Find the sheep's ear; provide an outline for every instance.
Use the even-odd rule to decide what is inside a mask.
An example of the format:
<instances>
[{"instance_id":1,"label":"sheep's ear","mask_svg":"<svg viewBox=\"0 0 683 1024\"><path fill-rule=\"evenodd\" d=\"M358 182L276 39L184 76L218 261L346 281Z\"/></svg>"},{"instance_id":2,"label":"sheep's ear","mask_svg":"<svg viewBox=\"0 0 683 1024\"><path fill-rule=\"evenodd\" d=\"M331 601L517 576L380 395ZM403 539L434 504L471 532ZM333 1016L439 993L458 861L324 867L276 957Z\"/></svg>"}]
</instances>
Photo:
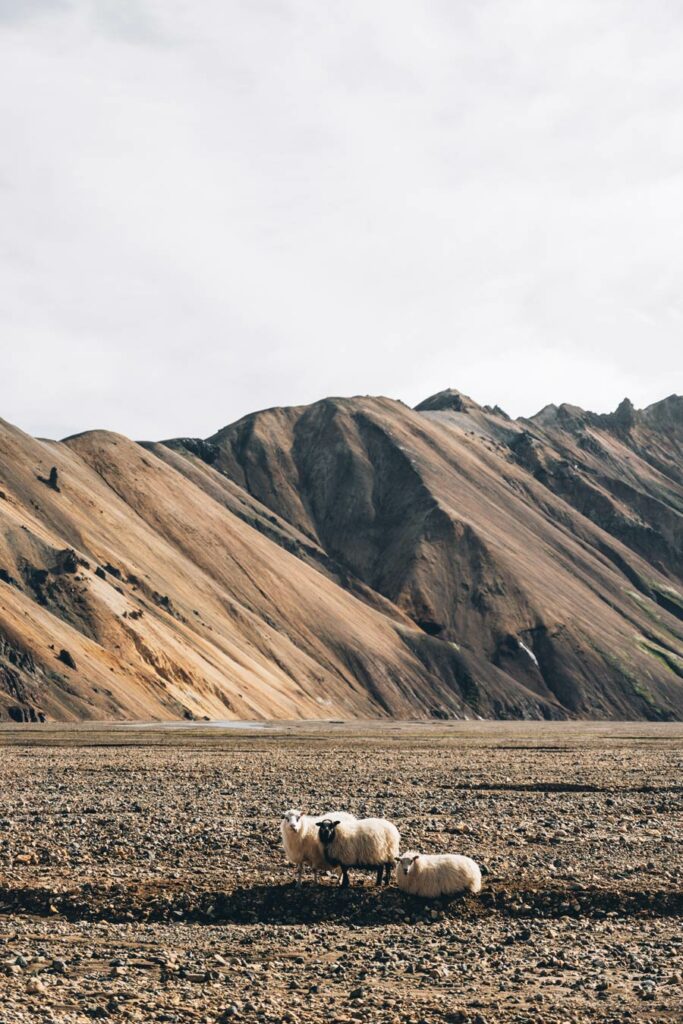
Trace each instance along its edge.
<instances>
[{"instance_id":1,"label":"sheep's ear","mask_svg":"<svg viewBox=\"0 0 683 1024\"><path fill-rule=\"evenodd\" d=\"M339 825L340 823L340 821L338 820L330 822L332 823L330 824L335 827Z\"/></svg>"},{"instance_id":2,"label":"sheep's ear","mask_svg":"<svg viewBox=\"0 0 683 1024\"><path fill-rule=\"evenodd\" d=\"M417 854L411 858L413 863L418 859L419 859L419 854Z\"/></svg>"},{"instance_id":3,"label":"sheep's ear","mask_svg":"<svg viewBox=\"0 0 683 1024\"><path fill-rule=\"evenodd\" d=\"M317 828L320 829L325 822L326 821L320 821L315 823Z\"/></svg>"},{"instance_id":4,"label":"sheep's ear","mask_svg":"<svg viewBox=\"0 0 683 1024\"><path fill-rule=\"evenodd\" d=\"M399 856L396 856L394 859L396 863L400 863L401 859L403 859Z\"/></svg>"}]
</instances>

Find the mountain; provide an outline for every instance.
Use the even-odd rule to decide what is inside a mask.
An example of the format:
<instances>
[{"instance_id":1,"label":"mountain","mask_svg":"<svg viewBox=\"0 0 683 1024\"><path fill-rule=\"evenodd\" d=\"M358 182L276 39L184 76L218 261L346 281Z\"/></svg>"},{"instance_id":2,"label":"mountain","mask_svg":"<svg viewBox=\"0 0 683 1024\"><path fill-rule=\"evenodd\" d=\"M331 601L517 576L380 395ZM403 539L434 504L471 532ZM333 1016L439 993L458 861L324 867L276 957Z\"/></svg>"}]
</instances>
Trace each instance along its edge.
<instances>
[{"instance_id":1,"label":"mountain","mask_svg":"<svg viewBox=\"0 0 683 1024\"><path fill-rule=\"evenodd\" d=\"M270 409L247 416L206 439L186 438L138 444L114 433L92 432L57 442L36 440L0 420L0 717L22 720L98 718L567 717L683 719L683 399L675 396L638 411L626 399L612 415L597 415L569 405L548 406L532 418L517 420L448 388L413 409L386 398L327 399L307 407Z\"/></svg>"}]
</instances>

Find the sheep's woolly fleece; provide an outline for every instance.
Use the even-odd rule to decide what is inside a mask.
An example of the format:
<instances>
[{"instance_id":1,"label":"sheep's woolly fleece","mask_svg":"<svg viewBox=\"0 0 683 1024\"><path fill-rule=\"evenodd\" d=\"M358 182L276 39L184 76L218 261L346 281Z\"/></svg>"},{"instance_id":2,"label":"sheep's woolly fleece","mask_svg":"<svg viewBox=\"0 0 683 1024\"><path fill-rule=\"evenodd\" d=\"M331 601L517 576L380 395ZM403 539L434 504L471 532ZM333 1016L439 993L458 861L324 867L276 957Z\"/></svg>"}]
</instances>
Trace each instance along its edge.
<instances>
[{"instance_id":1,"label":"sheep's woolly fleece","mask_svg":"<svg viewBox=\"0 0 683 1024\"><path fill-rule=\"evenodd\" d=\"M289 863L296 865L308 864L315 872L329 869L320 840L316 822L321 820L321 816L314 816L303 814L297 810L293 809L287 811L281 822L280 826L285 854ZM342 821L354 821L356 817L348 812L326 812L322 817Z\"/></svg>"},{"instance_id":2,"label":"sheep's woolly fleece","mask_svg":"<svg viewBox=\"0 0 683 1024\"><path fill-rule=\"evenodd\" d=\"M410 894L427 898L434 898L444 895L466 892L478 893L481 889L481 872L476 862L467 857L453 854L433 855L420 854L410 850L399 859L397 874L397 883L400 889Z\"/></svg>"},{"instance_id":3,"label":"sheep's woolly fleece","mask_svg":"<svg viewBox=\"0 0 683 1024\"><path fill-rule=\"evenodd\" d=\"M370 867L395 863L400 847L400 834L395 825L383 818L367 818L350 822L332 818L340 821L333 838L326 850L328 860L336 862L345 867L363 866Z\"/></svg>"}]
</instances>

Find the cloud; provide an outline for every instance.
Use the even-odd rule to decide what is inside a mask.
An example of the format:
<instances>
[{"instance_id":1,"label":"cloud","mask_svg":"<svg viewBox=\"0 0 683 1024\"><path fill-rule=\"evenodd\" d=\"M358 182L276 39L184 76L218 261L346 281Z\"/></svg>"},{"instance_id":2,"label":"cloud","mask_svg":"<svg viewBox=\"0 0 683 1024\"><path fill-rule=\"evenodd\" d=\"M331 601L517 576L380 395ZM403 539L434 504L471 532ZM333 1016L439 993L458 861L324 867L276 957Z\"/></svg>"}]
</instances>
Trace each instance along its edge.
<instances>
[{"instance_id":1,"label":"cloud","mask_svg":"<svg viewBox=\"0 0 683 1024\"><path fill-rule=\"evenodd\" d=\"M562 400L606 410L628 393L640 405L680 389L683 240L677 213L683 197L680 52L683 41L683 14L662 0L652 4L483 0L479 3L287 0L207 0L198 6L171 0L13 4L0 0L0 64L10 85L0 95L1 338L4 383L1 415L36 433L61 435L96 425L141 437L206 433L256 407L313 400L326 394L385 393L412 403L450 384L519 415Z\"/></svg>"},{"instance_id":2,"label":"cloud","mask_svg":"<svg viewBox=\"0 0 683 1024\"><path fill-rule=\"evenodd\" d=\"M16 25L30 19L52 13L65 13L69 7L69 0L0 0L0 24Z\"/></svg>"}]
</instances>

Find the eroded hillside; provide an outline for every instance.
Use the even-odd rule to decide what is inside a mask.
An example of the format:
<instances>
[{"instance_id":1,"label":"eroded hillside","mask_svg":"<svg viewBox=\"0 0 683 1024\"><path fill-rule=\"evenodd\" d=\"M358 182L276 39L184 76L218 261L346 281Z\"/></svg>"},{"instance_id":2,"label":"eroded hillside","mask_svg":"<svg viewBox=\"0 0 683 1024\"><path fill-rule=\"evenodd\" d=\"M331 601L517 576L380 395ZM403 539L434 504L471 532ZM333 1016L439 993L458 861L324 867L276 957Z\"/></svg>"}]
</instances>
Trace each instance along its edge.
<instances>
[{"instance_id":1,"label":"eroded hillside","mask_svg":"<svg viewBox=\"0 0 683 1024\"><path fill-rule=\"evenodd\" d=\"M683 680L683 599L680 588L683 545L683 400L674 396L639 413L626 402L611 416L597 416L568 406L548 407L531 420L512 421L498 408L479 407L467 397L450 390L431 397L414 410L384 398L330 399L305 408L268 410L245 418L209 438L200 452L183 442L169 442L195 463L199 458L246 490L332 560L341 586L358 580L393 603L425 633L455 645L481 663L468 697L474 705L491 709L490 665L546 700L578 715L680 715Z\"/></svg>"},{"instance_id":2,"label":"eroded hillside","mask_svg":"<svg viewBox=\"0 0 683 1024\"><path fill-rule=\"evenodd\" d=\"M639 412L625 401L613 415L600 416L568 406L548 407L529 420L516 420L448 389L413 409L385 398L328 399L308 407L269 410L246 417L209 438L138 444L118 435L96 431L59 442L38 441L0 420L0 717L19 719L133 718L462 717L683 717L683 400L675 396Z\"/></svg>"}]
</instances>

